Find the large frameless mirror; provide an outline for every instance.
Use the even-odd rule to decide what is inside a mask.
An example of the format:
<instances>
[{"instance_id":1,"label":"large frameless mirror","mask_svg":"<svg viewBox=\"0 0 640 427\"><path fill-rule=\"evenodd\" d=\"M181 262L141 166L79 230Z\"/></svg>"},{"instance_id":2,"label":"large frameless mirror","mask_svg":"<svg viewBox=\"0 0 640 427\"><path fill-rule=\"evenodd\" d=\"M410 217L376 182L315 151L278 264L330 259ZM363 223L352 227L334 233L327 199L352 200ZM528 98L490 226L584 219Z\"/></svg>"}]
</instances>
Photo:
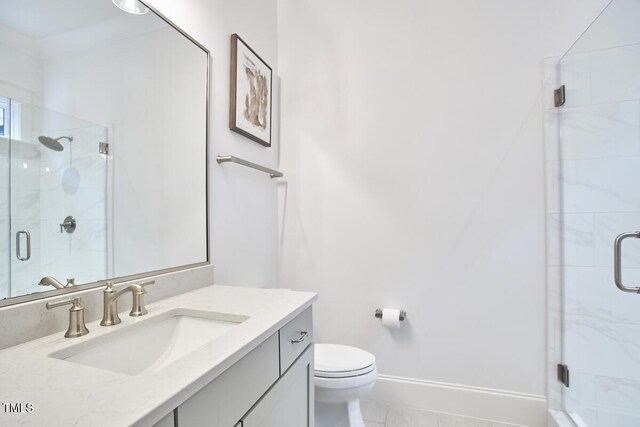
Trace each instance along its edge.
<instances>
[{"instance_id":1,"label":"large frameless mirror","mask_svg":"<svg viewBox=\"0 0 640 427\"><path fill-rule=\"evenodd\" d=\"M128 277L207 263L207 169L208 51L144 3L133 0L0 0L0 306L24 301L26 295L98 282L106 279Z\"/></svg>"}]
</instances>

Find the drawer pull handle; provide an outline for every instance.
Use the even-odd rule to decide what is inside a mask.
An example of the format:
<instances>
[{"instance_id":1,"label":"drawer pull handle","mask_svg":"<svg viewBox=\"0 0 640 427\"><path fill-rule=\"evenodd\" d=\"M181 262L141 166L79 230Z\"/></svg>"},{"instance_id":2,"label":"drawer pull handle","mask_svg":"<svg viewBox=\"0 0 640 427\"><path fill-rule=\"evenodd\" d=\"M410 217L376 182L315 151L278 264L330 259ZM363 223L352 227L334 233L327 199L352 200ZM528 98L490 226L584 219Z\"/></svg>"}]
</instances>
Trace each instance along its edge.
<instances>
[{"instance_id":1,"label":"drawer pull handle","mask_svg":"<svg viewBox=\"0 0 640 427\"><path fill-rule=\"evenodd\" d=\"M301 343L306 340L307 336L308 336L308 332L304 331L300 331L300 335L299 338L295 339L291 339L291 342L292 344Z\"/></svg>"}]
</instances>

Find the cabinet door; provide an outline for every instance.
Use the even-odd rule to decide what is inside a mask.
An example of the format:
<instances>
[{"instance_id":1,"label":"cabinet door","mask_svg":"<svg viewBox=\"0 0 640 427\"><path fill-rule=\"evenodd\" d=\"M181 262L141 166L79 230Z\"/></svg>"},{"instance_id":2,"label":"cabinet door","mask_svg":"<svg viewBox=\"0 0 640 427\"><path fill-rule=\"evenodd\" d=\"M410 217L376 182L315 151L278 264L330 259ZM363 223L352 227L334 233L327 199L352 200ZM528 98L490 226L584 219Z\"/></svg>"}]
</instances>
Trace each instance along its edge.
<instances>
[{"instance_id":1,"label":"cabinet door","mask_svg":"<svg viewBox=\"0 0 640 427\"><path fill-rule=\"evenodd\" d=\"M177 425L181 427L232 427L276 381L279 373L278 336L277 332L253 350L247 355L186 401L177 408Z\"/></svg>"},{"instance_id":2,"label":"cabinet door","mask_svg":"<svg viewBox=\"0 0 640 427\"><path fill-rule=\"evenodd\" d=\"M306 350L275 384L268 393L266 393L242 420L242 427L313 427L314 422L313 345L310 345Z\"/></svg>"},{"instance_id":3,"label":"cabinet door","mask_svg":"<svg viewBox=\"0 0 640 427\"><path fill-rule=\"evenodd\" d=\"M153 427L173 427L175 426L174 421L174 411L172 411L155 424L154 423Z\"/></svg>"}]
</instances>

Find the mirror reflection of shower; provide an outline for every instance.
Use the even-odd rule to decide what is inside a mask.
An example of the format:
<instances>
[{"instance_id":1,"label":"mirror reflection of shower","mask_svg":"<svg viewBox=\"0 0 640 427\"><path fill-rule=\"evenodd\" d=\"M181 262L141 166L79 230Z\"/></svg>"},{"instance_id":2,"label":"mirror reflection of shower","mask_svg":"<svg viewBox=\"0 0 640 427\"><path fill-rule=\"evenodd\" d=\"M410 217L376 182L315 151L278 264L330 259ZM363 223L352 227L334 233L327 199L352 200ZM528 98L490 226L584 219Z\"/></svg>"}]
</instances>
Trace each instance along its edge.
<instances>
[{"instance_id":1,"label":"mirror reflection of shower","mask_svg":"<svg viewBox=\"0 0 640 427\"><path fill-rule=\"evenodd\" d=\"M60 140L65 140L69 141L69 164L62 177L62 186L65 193L71 195L76 193L79 187L80 181L80 175L78 170L73 166L72 147L71 142L73 142L73 136L61 136L57 138L53 138L45 135L40 135L37 140L44 146L54 151L59 152L64 151L64 147L60 142Z\"/></svg>"},{"instance_id":2,"label":"mirror reflection of shower","mask_svg":"<svg viewBox=\"0 0 640 427\"><path fill-rule=\"evenodd\" d=\"M55 139L45 135L39 135L38 140L41 144L50 149L59 152L64 150L64 146L59 142L62 139L66 139L70 142L74 141L72 136L62 136Z\"/></svg>"},{"instance_id":3,"label":"mirror reflection of shower","mask_svg":"<svg viewBox=\"0 0 640 427\"><path fill-rule=\"evenodd\" d=\"M0 93L0 118L4 119L4 133L0 138L0 300L54 288L37 286L43 277L76 277L80 283L89 283L108 276L108 225L106 220L107 208L107 158L100 153L98 142L110 140L106 127L51 110L8 98Z\"/></svg>"}]
</instances>

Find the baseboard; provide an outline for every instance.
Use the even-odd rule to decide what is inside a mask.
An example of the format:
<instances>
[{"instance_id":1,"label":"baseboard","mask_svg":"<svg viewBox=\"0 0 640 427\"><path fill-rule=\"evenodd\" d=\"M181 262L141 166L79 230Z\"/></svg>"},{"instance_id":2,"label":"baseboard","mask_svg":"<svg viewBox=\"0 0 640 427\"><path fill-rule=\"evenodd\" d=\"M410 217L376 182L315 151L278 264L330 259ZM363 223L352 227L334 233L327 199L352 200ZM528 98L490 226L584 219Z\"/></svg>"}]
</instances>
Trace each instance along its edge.
<instances>
[{"instance_id":1,"label":"baseboard","mask_svg":"<svg viewBox=\"0 0 640 427\"><path fill-rule=\"evenodd\" d=\"M542 427L547 425L547 402L544 396L527 394L467 386L380 375L372 392L365 399L385 404L455 414L459 415L533 427Z\"/></svg>"},{"instance_id":2,"label":"baseboard","mask_svg":"<svg viewBox=\"0 0 640 427\"><path fill-rule=\"evenodd\" d=\"M553 410L549 409L548 427L576 427L576 425L573 421L564 411Z\"/></svg>"}]
</instances>

